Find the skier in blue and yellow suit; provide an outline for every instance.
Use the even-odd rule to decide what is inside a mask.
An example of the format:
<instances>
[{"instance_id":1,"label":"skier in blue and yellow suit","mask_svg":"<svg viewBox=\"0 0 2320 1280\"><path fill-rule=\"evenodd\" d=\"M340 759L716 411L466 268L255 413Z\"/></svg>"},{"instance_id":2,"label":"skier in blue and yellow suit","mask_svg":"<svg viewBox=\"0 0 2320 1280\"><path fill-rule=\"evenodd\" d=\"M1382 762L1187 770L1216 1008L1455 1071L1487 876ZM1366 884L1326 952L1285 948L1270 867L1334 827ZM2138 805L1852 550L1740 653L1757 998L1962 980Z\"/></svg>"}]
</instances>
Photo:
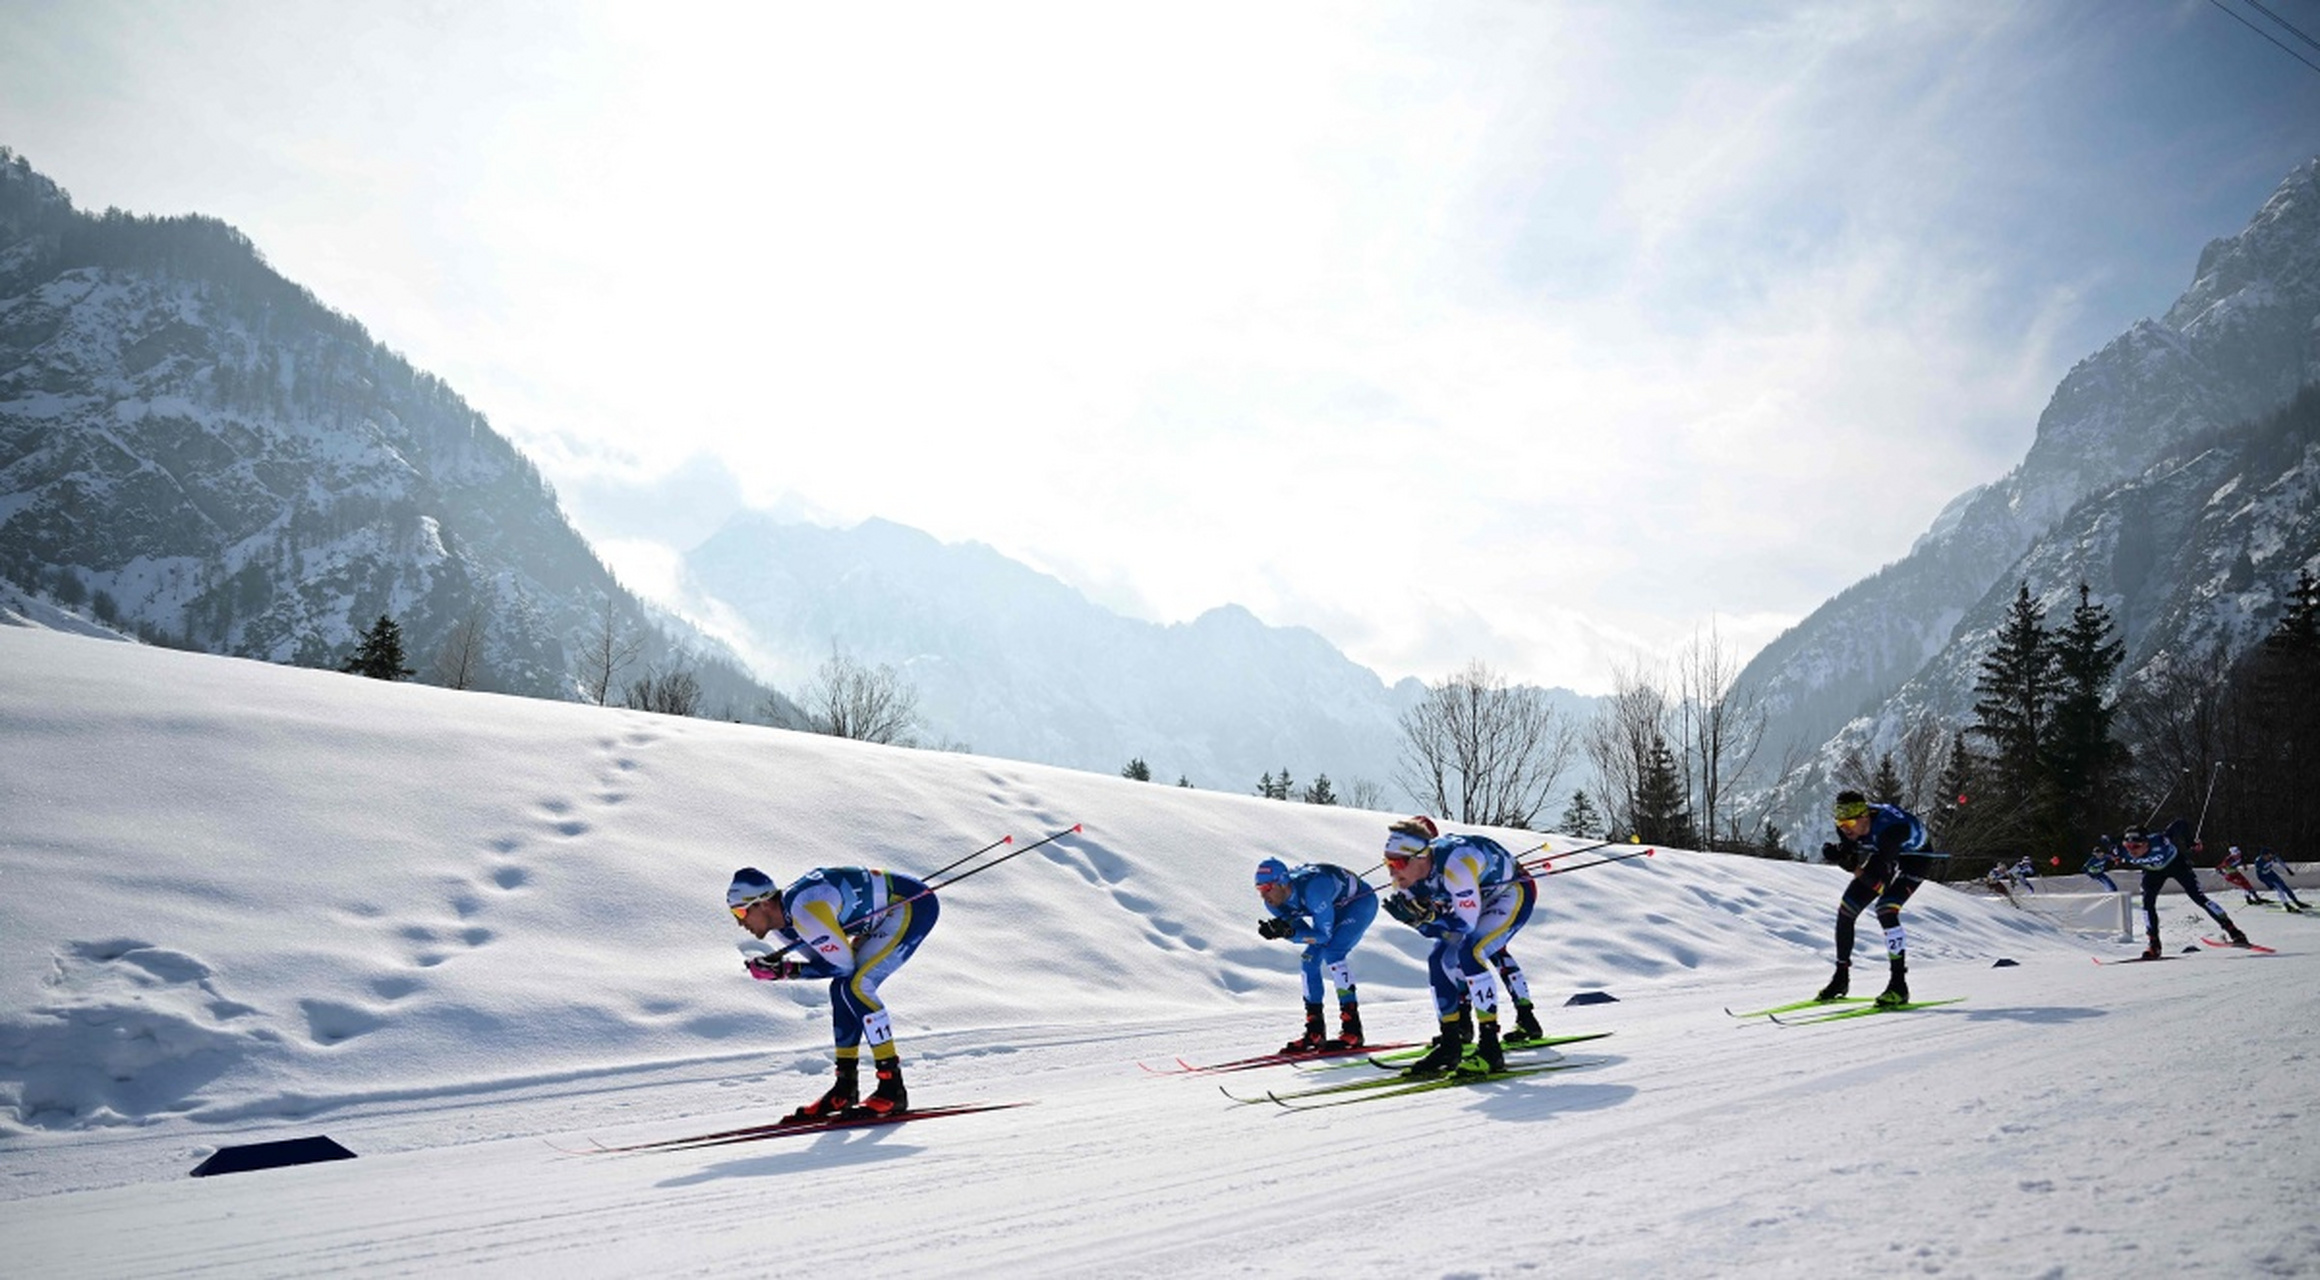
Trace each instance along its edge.
<instances>
[{"instance_id":1,"label":"skier in blue and yellow suit","mask_svg":"<svg viewBox=\"0 0 2320 1280\"><path fill-rule=\"evenodd\" d=\"M823 1097L792 1112L791 1120L821 1119L849 1109L884 1115L908 1110L908 1101L888 1015L878 986L911 957L937 921L940 906L925 883L883 870L854 867L819 868L779 892L769 876L751 866L736 871L728 892L728 906L741 926L760 939L778 932L803 959L758 957L746 962L751 974L758 979L828 978L836 1049L836 1083ZM864 1043L870 1047L878 1086L867 1099L859 1093L857 1059Z\"/></svg>"},{"instance_id":2,"label":"skier in blue and yellow suit","mask_svg":"<svg viewBox=\"0 0 2320 1280\"><path fill-rule=\"evenodd\" d=\"M1470 1004L1477 1024L1475 1052L1491 1070L1503 1069L1496 984L1490 960L1528 923L1536 903L1537 886L1503 847L1485 837L1450 834L1429 840L1426 827L1412 818L1391 825L1383 856L1398 892L1385 904L1389 914L1436 938L1429 968L1443 1031L1428 1054L1409 1067L1409 1075L1438 1075L1459 1065L1467 1045L1461 1004Z\"/></svg>"},{"instance_id":3,"label":"skier in blue and yellow suit","mask_svg":"<svg viewBox=\"0 0 2320 1280\"><path fill-rule=\"evenodd\" d=\"M1270 914L1257 926L1260 936L1303 944L1302 969L1305 1027L1302 1035L1281 1048L1283 1054L1315 1053L1325 1049L1353 1049L1363 1044L1356 986L1347 960L1375 918L1378 904L1374 888L1352 870L1326 864L1288 865L1276 857L1261 860L1254 875L1255 888ZM1326 1038L1323 1001L1324 974L1335 991L1340 1017L1340 1035L1333 1041Z\"/></svg>"},{"instance_id":4,"label":"skier in blue and yellow suit","mask_svg":"<svg viewBox=\"0 0 2320 1280\"><path fill-rule=\"evenodd\" d=\"M1899 912L1932 865L1926 828L1916 816L1895 805L1869 803L1860 791L1840 791L1831 810L1839 841L1822 846L1823 859L1854 873L1840 901L1835 932L1836 966L1833 978L1815 997L1822 1002L1837 1000L1847 995L1856 916L1873 904L1886 935L1890 972L1888 987L1875 1000L1881 1007L1909 1003L1906 981L1906 938Z\"/></svg>"}]
</instances>

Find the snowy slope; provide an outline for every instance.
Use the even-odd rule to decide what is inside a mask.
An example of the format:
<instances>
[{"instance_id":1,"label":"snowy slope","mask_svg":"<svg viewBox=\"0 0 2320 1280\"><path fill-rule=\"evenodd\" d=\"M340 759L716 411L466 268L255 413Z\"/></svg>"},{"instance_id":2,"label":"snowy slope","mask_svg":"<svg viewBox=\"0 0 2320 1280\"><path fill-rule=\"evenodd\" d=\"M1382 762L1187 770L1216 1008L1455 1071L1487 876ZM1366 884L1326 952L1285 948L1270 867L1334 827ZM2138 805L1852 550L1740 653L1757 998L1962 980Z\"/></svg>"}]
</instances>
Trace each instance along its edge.
<instances>
[{"instance_id":1,"label":"snowy slope","mask_svg":"<svg viewBox=\"0 0 2320 1280\"><path fill-rule=\"evenodd\" d=\"M1545 881L1541 913L1518 947L1551 1025L1614 1031L1597 1066L1530 1081L1301 1115L1231 1105L1202 1078L1153 1078L1136 1063L1237 1056L1282 1040L1295 1022L1294 949L1257 939L1247 869L1264 854L1371 865L1385 815L1293 805L960 755L881 749L755 728L377 682L0 627L0 1222L15 1274L753 1274L866 1251L900 1274L1895 1274L2296 1274L2320 1269L2320 1233L2242 1189L2313 1185L2315 1122L2302 1099L2319 919L2249 918L2280 955L2206 954L2165 965L2095 967L2118 943L1936 886L1911 905L1915 985L1968 1004L1812 1029L1737 1024L1722 1011L1796 997L1823 979L1836 871L1677 851ZM1078 823L1086 828L946 893L942 925L888 989L918 1102L1037 1099L1033 1108L890 1129L651 1156L569 1156L559 1149L747 1124L812 1096L828 1068L821 992L749 982L720 895L739 862L791 877L812 864L866 861L925 871L1007 832L1025 841ZM1416 936L1384 919L1356 958L1373 1035L1426 1031ZM320 1132L359 1152L360 1160L191 1182L182 1175L217 1145ZM1418 1187L1443 1193L1423 1224L1381 1212ZM1577 990L1610 990L1619 1003L1563 1008ZM864 1206L852 1227L817 1210L840 1200ZM1259 1089L1295 1082L1278 1070L1232 1078Z\"/></svg>"}]
</instances>

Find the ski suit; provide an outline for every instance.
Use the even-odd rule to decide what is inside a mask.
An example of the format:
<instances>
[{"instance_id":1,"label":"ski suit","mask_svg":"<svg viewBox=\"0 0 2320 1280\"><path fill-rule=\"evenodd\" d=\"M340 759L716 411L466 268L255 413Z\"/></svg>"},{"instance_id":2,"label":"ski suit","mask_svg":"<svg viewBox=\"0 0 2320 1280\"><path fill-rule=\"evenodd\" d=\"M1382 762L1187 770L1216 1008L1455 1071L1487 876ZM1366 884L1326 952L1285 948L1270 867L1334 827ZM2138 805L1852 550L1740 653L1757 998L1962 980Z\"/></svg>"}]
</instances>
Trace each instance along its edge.
<instances>
[{"instance_id":1,"label":"ski suit","mask_svg":"<svg viewBox=\"0 0 2320 1280\"><path fill-rule=\"evenodd\" d=\"M877 869L838 867L812 870L781 893L787 924L779 933L799 946L806 975L829 978L834 1037L840 1059L852 1059L866 1043L880 1059L893 1055L890 1020L877 988L912 956L940 915L937 899L917 879Z\"/></svg>"},{"instance_id":2,"label":"ski suit","mask_svg":"<svg viewBox=\"0 0 2320 1280\"><path fill-rule=\"evenodd\" d=\"M1498 1005L1491 961L1528 922L1536 903L1536 882L1520 869L1514 856L1486 836L1446 835L1429 842L1430 873L1405 891L1431 918L1414 926L1436 940L1428 965L1439 1016L1447 1021L1456 1017L1461 1006L1470 1001L1477 1021L1495 1023Z\"/></svg>"},{"instance_id":3,"label":"ski suit","mask_svg":"<svg viewBox=\"0 0 2320 1280\"><path fill-rule=\"evenodd\" d=\"M1287 874L1288 897L1284 905L1267 907L1272 916L1297 922L1288 940L1303 944L1302 969L1304 1001L1309 1005L1323 1002L1323 978L1326 974L1340 1004L1356 999L1355 984L1347 960L1377 915L1378 902L1374 888L1354 872L1327 863L1292 867Z\"/></svg>"},{"instance_id":4,"label":"ski suit","mask_svg":"<svg viewBox=\"0 0 2320 1280\"><path fill-rule=\"evenodd\" d=\"M2160 934L2157 903L2160 892L2169 878L2177 881L2191 899L2217 921L2230 928L2228 917L2223 908L2209 899L2200 888L2195 869L2188 858L2179 855L2178 842L2189 836L2190 820L2178 817L2161 833L2151 835L2144 854L2140 857L2125 855L2123 860L2143 870L2142 892L2148 937L2153 948L2157 947Z\"/></svg>"},{"instance_id":5,"label":"ski suit","mask_svg":"<svg viewBox=\"0 0 2320 1280\"><path fill-rule=\"evenodd\" d=\"M2034 863L2026 856L2022 856L2009 872L2016 882L2028 892L2037 893L2036 878L2037 874Z\"/></svg>"},{"instance_id":6,"label":"ski suit","mask_svg":"<svg viewBox=\"0 0 2320 1280\"><path fill-rule=\"evenodd\" d=\"M2281 895L2283 901L2299 909L2307 907L2284 879L2285 867L2281 859L2268 848L2260 849L2252 865L2258 876L2277 893Z\"/></svg>"},{"instance_id":7,"label":"ski suit","mask_svg":"<svg viewBox=\"0 0 2320 1280\"><path fill-rule=\"evenodd\" d=\"M2106 846L2098 844L2089 854L2082 872L2103 886L2107 891L2118 892L2118 886L2107 873L2112 853Z\"/></svg>"},{"instance_id":8,"label":"ski suit","mask_svg":"<svg viewBox=\"0 0 2320 1280\"><path fill-rule=\"evenodd\" d=\"M2251 899L2256 898L2256 890L2243 871L2244 857L2234 846L2218 862L2218 872L2227 883L2239 889Z\"/></svg>"},{"instance_id":9,"label":"ski suit","mask_svg":"<svg viewBox=\"0 0 2320 1280\"><path fill-rule=\"evenodd\" d=\"M1856 916L1873 904L1885 933L1889 960L1905 956L1906 936L1900 921L1900 909L1924 879L1933 862L1927 851L1930 839L1922 822L1914 815L1892 804L1869 804L1870 827L1864 839L1855 841L1841 834L1831 861L1855 871L1838 908L1835 940L1838 964L1849 965L1854 943Z\"/></svg>"}]
</instances>

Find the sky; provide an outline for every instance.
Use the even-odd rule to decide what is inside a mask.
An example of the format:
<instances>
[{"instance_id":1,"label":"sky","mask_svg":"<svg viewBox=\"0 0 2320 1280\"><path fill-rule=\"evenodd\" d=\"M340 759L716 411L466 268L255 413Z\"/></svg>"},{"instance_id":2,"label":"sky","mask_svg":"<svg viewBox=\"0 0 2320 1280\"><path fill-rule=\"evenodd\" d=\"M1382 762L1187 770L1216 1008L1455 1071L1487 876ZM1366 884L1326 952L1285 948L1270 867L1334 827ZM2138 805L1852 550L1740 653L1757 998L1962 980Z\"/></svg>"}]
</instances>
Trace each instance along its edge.
<instances>
[{"instance_id":1,"label":"sky","mask_svg":"<svg viewBox=\"0 0 2320 1280\"><path fill-rule=\"evenodd\" d=\"M2320 1181L2320 1112L2307 1100L2320 922L2227 903L2268 954L2204 949L2180 895L2162 900L2169 962L2125 965L2115 900L2057 872L2025 906L1930 884L1905 909L1912 994L1953 1004L1810 1026L1728 1016L1807 998L1828 976L1838 868L1671 850L1541 878L1538 911L1513 941L1547 1030L1577 1036L1556 1073L1296 1113L1262 1099L1375 1070L1155 1074L1269 1051L1301 1028L1296 946L1258 938L1250 870L1263 855L1372 865L1389 815L1131 782L1114 776L686 718L432 688L0 625L0 1151L0 1226L12 1275L66 1277L396 1275L714 1276L784 1272L865 1254L885 1276L1384 1277L2299 1276L2320 1269L2320 1228L2301 1202ZM624 1156L588 1150L764 1123L820 1093L832 1060L825 984L750 981L723 890L743 861L789 883L815 865L880 865L923 874L999 837L1063 836L950 886L924 946L882 986L914 1105L1031 1104L892 1128ZM1350 958L1368 1034L1387 1043L1431 1033L1420 936L1382 914ZM356 1159L195 1180L185 1175L219 1148L323 1134ZM1865 929L1855 991L1877 986L1879 932Z\"/></svg>"},{"instance_id":2,"label":"sky","mask_svg":"<svg viewBox=\"0 0 2320 1280\"><path fill-rule=\"evenodd\" d=\"M840 526L875 515L1021 558L1128 616L1175 623L1227 602L1320 633L1386 678L1439 678L1477 658L1515 679L1601 693L1617 667L1667 654L1708 629L1745 654L1907 548L1951 499L2013 467L2068 367L2187 288L2201 245L2241 228L2289 169L2318 153L2320 51L2235 0L1988 2L724 6L533 3L0 3L0 138L90 208L217 215L248 233L276 268L454 387L539 462L578 524L633 587L664 592L681 554L744 506ZM2272 0L2273 13L2320 33L2320 3Z\"/></svg>"}]
</instances>

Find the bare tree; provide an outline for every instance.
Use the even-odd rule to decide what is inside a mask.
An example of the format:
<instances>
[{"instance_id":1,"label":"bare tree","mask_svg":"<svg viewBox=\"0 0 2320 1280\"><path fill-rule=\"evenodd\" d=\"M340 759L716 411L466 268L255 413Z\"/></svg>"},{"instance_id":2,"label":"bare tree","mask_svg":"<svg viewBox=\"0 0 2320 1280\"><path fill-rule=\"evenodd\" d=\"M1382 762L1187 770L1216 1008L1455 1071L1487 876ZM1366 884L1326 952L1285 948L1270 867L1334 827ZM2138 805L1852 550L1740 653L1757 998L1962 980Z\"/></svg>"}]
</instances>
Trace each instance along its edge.
<instances>
[{"instance_id":1,"label":"bare tree","mask_svg":"<svg viewBox=\"0 0 2320 1280\"><path fill-rule=\"evenodd\" d=\"M1913 813L1924 813L1938 790L1940 776L1947 759L1951 733L1936 714L1929 709L1920 709L1910 715L1893 752L1902 784L1905 807Z\"/></svg>"},{"instance_id":2,"label":"bare tree","mask_svg":"<svg viewBox=\"0 0 2320 1280\"><path fill-rule=\"evenodd\" d=\"M1609 826L1614 833L1634 831L1637 802L1654 740L1663 736L1668 714L1667 697L1652 675L1639 660L1633 665L1613 664L1613 691L1602 703L1583 734L1584 748L1596 770Z\"/></svg>"},{"instance_id":3,"label":"bare tree","mask_svg":"<svg viewBox=\"0 0 2320 1280\"><path fill-rule=\"evenodd\" d=\"M1676 704L1679 709L1687 778L1702 839L1713 841L1725 825L1718 820L1727 795L1747 776L1763 743L1769 718L1755 689L1736 684L1741 665L1738 654L1723 645L1712 623L1704 637L1697 634L1676 661Z\"/></svg>"},{"instance_id":4,"label":"bare tree","mask_svg":"<svg viewBox=\"0 0 2320 1280\"><path fill-rule=\"evenodd\" d=\"M479 602L452 628L431 664L430 674L436 684L455 691L472 688L480 677L488 625L487 607Z\"/></svg>"},{"instance_id":5,"label":"bare tree","mask_svg":"<svg viewBox=\"0 0 2320 1280\"><path fill-rule=\"evenodd\" d=\"M1528 827L1546 806L1574 751L1576 732L1534 687L1512 686L1478 659L1428 692L1423 700L1400 716L1403 742L1397 777L1405 790L1445 818L1482 825Z\"/></svg>"},{"instance_id":6,"label":"bare tree","mask_svg":"<svg viewBox=\"0 0 2320 1280\"><path fill-rule=\"evenodd\" d=\"M667 672L656 672L650 665L642 677L629 683L624 692L624 704L631 709L683 716L698 716L702 697L702 689L698 678L689 668L685 657L680 654Z\"/></svg>"},{"instance_id":7,"label":"bare tree","mask_svg":"<svg viewBox=\"0 0 2320 1280\"><path fill-rule=\"evenodd\" d=\"M606 705L617 684L621 672L634 661L644 646L644 636L632 620L624 617L613 594L609 592L604 596L597 620L581 651L574 674L586 697L599 706Z\"/></svg>"},{"instance_id":8,"label":"bare tree","mask_svg":"<svg viewBox=\"0 0 2320 1280\"><path fill-rule=\"evenodd\" d=\"M1369 778L1356 776L1345 780L1342 803L1347 807L1356 809L1382 811L1386 808L1386 792L1383 784Z\"/></svg>"},{"instance_id":9,"label":"bare tree","mask_svg":"<svg viewBox=\"0 0 2320 1280\"><path fill-rule=\"evenodd\" d=\"M814 733L891 745L915 746L911 733L918 714L916 692L891 665L865 666L833 646L831 657L818 671L800 700Z\"/></svg>"}]
</instances>

